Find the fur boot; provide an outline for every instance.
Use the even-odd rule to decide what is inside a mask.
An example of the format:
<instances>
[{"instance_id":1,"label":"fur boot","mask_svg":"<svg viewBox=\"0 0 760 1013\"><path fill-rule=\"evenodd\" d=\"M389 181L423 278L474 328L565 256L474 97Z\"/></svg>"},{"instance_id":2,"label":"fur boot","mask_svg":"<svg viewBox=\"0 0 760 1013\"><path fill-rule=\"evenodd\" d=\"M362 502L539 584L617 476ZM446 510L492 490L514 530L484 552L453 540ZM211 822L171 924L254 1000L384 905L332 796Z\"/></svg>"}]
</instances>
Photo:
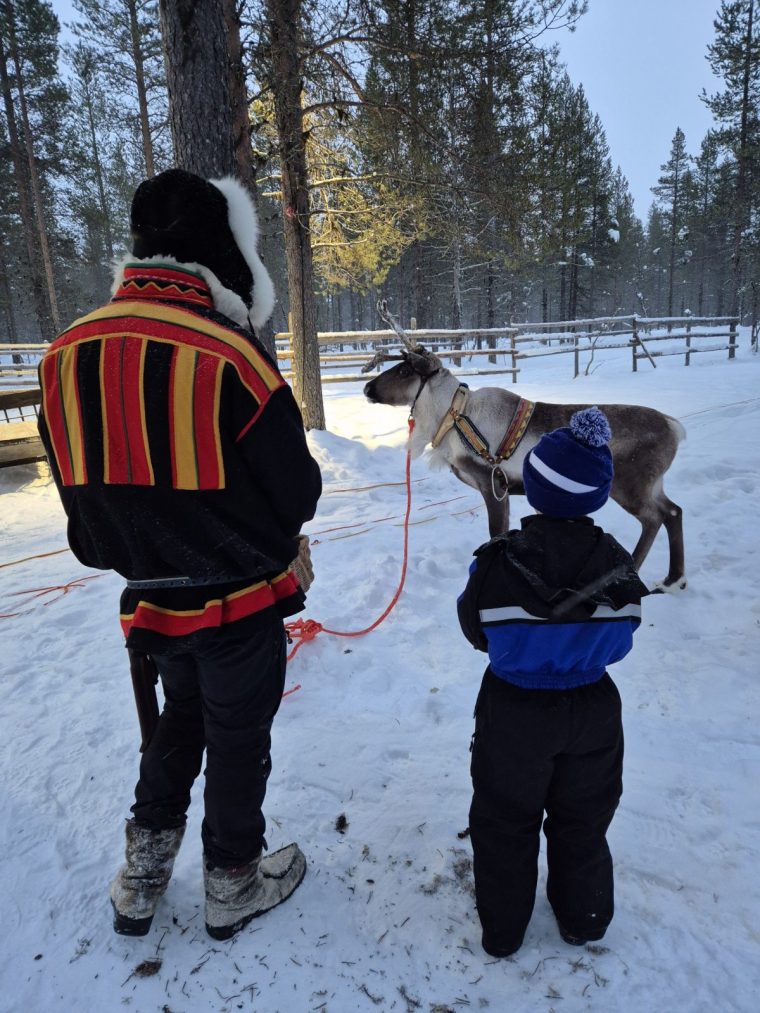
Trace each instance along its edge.
<instances>
[{"instance_id":1,"label":"fur boot","mask_svg":"<svg viewBox=\"0 0 760 1013\"><path fill-rule=\"evenodd\" d=\"M156 831L137 825L133 819L126 823L126 864L120 869L111 885L110 892L111 901L114 911L114 931L122 935L141 936L148 933L158 902L168 885L185 830L184 826L160 831Z\"/></svg>"},{"instance_id":2,"label":"fur boot","mask_svg":"<svg viewBox=\"0 0 760 1013\"><path fill-rule=\"evenodd\" d=\"M252 920L285 901L302 882L306 869L305 857L296 844L292 843L276 852L240 867L231 869L209 868L209 863L204 860L204 878L206 897L205 917L207 933L216 940L229 939Z\"/></svg>"}]
</instances>

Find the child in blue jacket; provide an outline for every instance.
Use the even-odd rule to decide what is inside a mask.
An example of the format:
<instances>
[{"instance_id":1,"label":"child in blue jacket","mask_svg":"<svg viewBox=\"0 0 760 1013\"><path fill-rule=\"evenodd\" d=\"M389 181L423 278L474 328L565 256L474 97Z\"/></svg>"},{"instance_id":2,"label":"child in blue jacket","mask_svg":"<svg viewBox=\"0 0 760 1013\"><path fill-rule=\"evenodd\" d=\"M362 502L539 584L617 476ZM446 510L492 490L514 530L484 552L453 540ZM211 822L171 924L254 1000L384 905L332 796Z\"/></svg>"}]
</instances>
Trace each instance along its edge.
<instances>
[{"instance_id":1,"label":"child in blue jacket","mask_svg":"<svg viewBox=\"0 0 760 1013\"><path fill-rule=\"evenodd\" d=\"M606 668L627 655L640 620L640 600L647 593L627 552L587 516L606 503L613 478L609 423L598 407L576 412L569 426L544 435L526 458L522 469L526 497L537 513L521 520L522 528L491 540L476 551L468 584L458 603L459 620L467 640L490 656L476 704L471 770L474 789L470 815L477 907L483 930L482 946L491 956L506 957L520 948L534 906L541 825L547 838L547 893L563 939L574 946L602 938L613 916L613 866L605 835L622 793L623 737L620 696Z\"/></svg>"}]
</instances>

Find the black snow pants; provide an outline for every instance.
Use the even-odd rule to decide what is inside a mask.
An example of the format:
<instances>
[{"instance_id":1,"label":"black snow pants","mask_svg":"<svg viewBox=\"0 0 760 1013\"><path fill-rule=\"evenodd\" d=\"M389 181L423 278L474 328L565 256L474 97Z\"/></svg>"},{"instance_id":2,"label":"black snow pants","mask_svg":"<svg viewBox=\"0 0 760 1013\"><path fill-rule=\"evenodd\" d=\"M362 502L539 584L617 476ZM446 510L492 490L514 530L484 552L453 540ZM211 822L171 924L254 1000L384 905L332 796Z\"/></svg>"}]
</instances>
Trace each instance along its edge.
<instances>
[{"instance_id":1,"label":"black snow pants","mask_svg":"<svg viewBox=\"0 0 760 1013\"><path fill-rule=\"evenodd\" d=\"M548 874L547 895L557 920L567 934L587 940L601 939L613 916L613 864L605 836L622 793L623 738L620 695L608 673L597 683L565 691L521 689L497 677L487 670L478 696L471 768L474 791L469 820L473 850L477 907L488 949L510 952L520 947L534 907L541 826L545 810Z\"/></svg>"},{"instance_id":2,"label":"black snow pants","mask_svg":"<svg viewBox=\"0 0 760 1013\"><path fill-rule=\"evenodd\" d=\"M286 643L283 622L278 618L252 633L240 636L222 627L194 634L191 642L166 640L167 650L152 654L160 674L165 701L157 728L143 756L132 811L138 823L158 830L183 825L190 802L190 790L201 769L204 748L206 760L202 839L207 862L218 867L236 867L257 858L264 845L265 820L261 811L270 769L270 729L283 693L286 662Z\"/></svg>"}]
</instances>

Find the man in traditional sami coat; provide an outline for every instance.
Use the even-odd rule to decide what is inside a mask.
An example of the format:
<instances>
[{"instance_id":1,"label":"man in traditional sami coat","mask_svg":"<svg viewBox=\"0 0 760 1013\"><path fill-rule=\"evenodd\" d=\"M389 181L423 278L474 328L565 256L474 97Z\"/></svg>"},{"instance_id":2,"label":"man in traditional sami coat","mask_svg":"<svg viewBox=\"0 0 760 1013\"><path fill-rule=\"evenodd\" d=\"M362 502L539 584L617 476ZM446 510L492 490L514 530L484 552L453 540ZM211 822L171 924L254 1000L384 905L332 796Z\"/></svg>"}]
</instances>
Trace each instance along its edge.
<instances>
[{"instance_id":1,"label":"man in traditional sami coat","mask_svg":"<svg viewBox=\"0 0 760 1013\"><path fill-rule=\"evenodd\" d=\"M301 417L289 387L251 331L269 318L274 304L273 285L257 253L258 227L254 205L244 188L231 178L210 182L180 170L170 170L140 184L131 208L132 256L118 267L111 302L75 322L52 343L39 367L43 399L40 431L66 514L70 547L83 565L116 571L128 580L121 601L121 623L129 651L151 656L161 677L165 705L141 761L132 819L126 823L126 862L110 886L117 933L144 936L169 881L184 832L191 788L206 752L203 840L207 931L224 940L293 893L305 873L305 859L295 843L266 857L262 805L270 768L270 728L283 691L286 653L283 618L303 609L304 593L292 569L302 525L314 515L321 488L320 470L308 451Z\"/></svg>"}]
</instances>

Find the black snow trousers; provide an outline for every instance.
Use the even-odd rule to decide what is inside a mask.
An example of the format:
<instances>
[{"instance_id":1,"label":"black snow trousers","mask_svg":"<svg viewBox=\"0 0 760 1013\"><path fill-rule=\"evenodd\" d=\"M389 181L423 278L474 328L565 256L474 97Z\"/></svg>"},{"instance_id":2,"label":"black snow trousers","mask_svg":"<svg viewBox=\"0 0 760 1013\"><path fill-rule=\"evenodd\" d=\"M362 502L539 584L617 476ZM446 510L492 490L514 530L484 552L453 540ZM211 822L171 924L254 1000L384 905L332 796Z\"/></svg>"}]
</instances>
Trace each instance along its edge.
<instances>
[{"instance_id":1,"label":"black snow trousers","mask_svg":"<svg viewBox=\"0 0 760 1013\"><path fill-rule=\"evenodd\" d=\"M184 825L191 788L200 771L205 748L206 760L202 840L207 861L213 866L230 868L245 864L258 856L264 846L265 819L261 811L270 769L270 729L283 693L286 663L286 641L282 619L277 618L259 630L239 636L225 627L196 632L188 642L166 638L167 649L152 654L160 674L165 701L156 731L142 757L132 813L138 823L156 830Z\"/></svg>"},{"instance_id":2,"label":"black snow trousers","mask_svg":"<svg viewBox=\"0 0 760 1013\"><path fill-rule=\"evenodd\" d=\"M483 945L490 952L506 955L520 947L534 907L542 819L547 842L547 895L558 922L566 934L585 940L601 939L613 916L613 864L605 836L622 793L623 738L620 695L608 673L597 683L564 691L521 689L494 675L487 669L476 704L476 723L471 766L474 793L469 817L473 852L477 908L483 929Z\"/></svg>"}]
</instances>

